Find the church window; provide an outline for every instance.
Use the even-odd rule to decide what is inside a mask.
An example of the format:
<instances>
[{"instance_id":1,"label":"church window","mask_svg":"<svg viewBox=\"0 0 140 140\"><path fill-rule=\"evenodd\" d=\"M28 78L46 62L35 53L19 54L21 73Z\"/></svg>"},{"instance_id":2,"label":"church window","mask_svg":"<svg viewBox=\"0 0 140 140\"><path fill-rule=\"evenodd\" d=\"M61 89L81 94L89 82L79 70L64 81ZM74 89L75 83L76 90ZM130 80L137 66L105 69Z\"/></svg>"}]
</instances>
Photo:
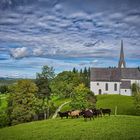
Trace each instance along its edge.
<instances>
[{"instance_id":1,"label":"church window","mask_svg":"<svg viewBox=\"0 0 140 140\"><path fill-rule=\"evenodd\" d=\"M124 91L127 92L127 90Z\"/></svg>"},{"instance_id":2,"label":"church window","mask_svg":"<svg viewBox=\"0 0 140 140\"><path fill-rule=\"evenodd\" d=\"M106 83L105 88L107 92L108 90L108 83Z\"/></svg>"},{"instance_id":3,"label":"church window","mask_svg":"<svg viewBox=\"0 0 140 140\"><path fill-rule=\"evenodd\" d=\"M96 84L99 85L99 83Z\"/></svg>"},{"instance_id":4,"label":"church window","mask_svg":"<svg viewBox=\"0 0 140 140\"><path fill-rule=\"evenodd\" d=\"M114 91L117 91L117 84L115 82L114 87Z\"/></svg>"}]
</instances>

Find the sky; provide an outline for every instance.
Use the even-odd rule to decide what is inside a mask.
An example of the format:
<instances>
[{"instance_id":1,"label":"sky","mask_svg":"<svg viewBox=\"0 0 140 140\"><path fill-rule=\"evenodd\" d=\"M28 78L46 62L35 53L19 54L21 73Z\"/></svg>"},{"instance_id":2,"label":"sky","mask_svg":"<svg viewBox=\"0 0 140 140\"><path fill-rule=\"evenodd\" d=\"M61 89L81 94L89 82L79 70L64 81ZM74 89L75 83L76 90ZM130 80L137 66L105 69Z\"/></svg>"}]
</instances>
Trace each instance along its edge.
<instances>
[{"instance_id":1,"label":"sky","mask_svg":"<svg viewBox=\"0 0 140 140\"><path fill-rule=\"evenodd\" d=\"M35 78L37 72L41 72L42 66L46 65L54 67L56 73L66 70L71 70L74 66L78 69L86 67L102 67L117 66L118 62L121 44L121 40L123 39L125 56L127 67L136 67L140 66L140 0L65 0L0 0L0 77L10 77Z\"/></svg>"}]
</instances>

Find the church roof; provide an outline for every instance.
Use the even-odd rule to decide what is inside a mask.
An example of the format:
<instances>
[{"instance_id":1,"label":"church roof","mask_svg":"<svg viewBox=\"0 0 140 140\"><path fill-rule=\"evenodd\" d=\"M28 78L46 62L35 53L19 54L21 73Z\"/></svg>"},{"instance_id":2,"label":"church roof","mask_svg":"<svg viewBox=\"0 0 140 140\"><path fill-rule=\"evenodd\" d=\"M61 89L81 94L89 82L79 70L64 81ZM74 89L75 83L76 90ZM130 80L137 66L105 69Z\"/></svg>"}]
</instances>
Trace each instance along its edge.
<instances>
[{"instance_id":1,"label":"church roof","mask_svg":"<svg viewBox=\"0 0 140 140\"><path fill-rule=\"evenodd\" d=\"M116 81L121 81L121 79L131 79L140 80L140 70L137 68L91 68L91 81L114 81L118 82Z\"/></svg>"}]
</instances>

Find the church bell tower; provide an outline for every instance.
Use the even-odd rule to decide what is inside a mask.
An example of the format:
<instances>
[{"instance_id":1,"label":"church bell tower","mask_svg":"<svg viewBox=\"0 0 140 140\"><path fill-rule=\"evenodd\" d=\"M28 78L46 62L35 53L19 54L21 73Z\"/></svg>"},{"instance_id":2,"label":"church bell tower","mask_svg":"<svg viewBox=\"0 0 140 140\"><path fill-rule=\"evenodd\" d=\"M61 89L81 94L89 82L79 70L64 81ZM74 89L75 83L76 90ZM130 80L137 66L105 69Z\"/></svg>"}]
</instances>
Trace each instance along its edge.
<instances>
[{"instance_id":1,"label":"church bell tower","mask_svg":"<svg viewBox=\"0 0 140 140\"><path fill-rule=\"evenodd\" d=\"M121 39L121 46L120 57L118 65L118 68L126 68L126 63L124 57L123 45L123 41Z\"/></svg>"}]
</instances>

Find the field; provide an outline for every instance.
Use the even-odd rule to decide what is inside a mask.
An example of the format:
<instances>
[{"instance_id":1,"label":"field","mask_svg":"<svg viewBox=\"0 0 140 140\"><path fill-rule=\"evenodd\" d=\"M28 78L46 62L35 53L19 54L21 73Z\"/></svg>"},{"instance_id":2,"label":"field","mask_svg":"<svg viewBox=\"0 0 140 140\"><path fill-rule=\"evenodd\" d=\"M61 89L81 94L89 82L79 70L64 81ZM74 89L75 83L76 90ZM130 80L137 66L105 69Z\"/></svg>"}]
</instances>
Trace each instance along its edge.
<instances>
[{"instance_id":1,"label":"field","mask_svg":"<svg viewBox=\"0 0 140 140\"><path fill-rule=\"evenodd\" d=\"M117 107L117 116L111 115L112 116L107 116L100 118L96 118L93 120L84 121L84 119L83 118L75 119L60 119L59 117L56 119L51 119L43 121L39 121L28 123L18 125L10 127L8 127L0 129L0 140L31 140L29 139L38 140L131 140L139 140L140 138L140 132L139 134L140 126L140 116L129 116L132 115L136 115L135 112L134 102L133 97L124 96L120 95L100 95L102 96L97 96L97 102L96 107L99 108L111 108L112 110L112 114L114 114L114 110L116 105ZM1 99L1 104L0 109L1 111L5 108L7 104L6 99L8 95L0 95ZM55 102L55 106L59 106L63 103L71 100L69 99L60 99L56 97L56 98L51 99ZM70 104L68 104L63 107L61 111L69 110L71 109L69 105Z\"/></svg>"},{"instance_id":2,"label":"field","mask_svg":"<svg viewBox=\"0 0 140 140\"><path fill-rule=\"evenodd\" d=\"M33 122L5 128L1 129L0 130L0 140L32 140L30 139L37 140L131 140L139 140L140 138L140 132L139 134L140 126L140 117L136 116L127 116L121 115L123 116L106 116L102 118L97 118L93 120L84 121L83 118L77 119L60 119L60 118L43 121Z\"/></svg>"},{"instance_id":3,"label":"field","mask_svg":"<svg viewBox=\"0 0 140 140\"><path fill-rule=\"evenodd\" d=\"M112 112L113 115L114 113L115 108L117 105L117 114L120 115L120 114L122 115L126 114L124 115L136 115L137 112L136 112L134 104L134 100L133 97L120 95L100 95L102 96L97 96L97 102L96 107L99 108L111 108Z\"/></svg>"},{"instance_id":4,"label":"field","mask_svg":"<svg viewBox=\"0 0 140 140\"><path fill-rule=\"evenodd\" d=\"M110 108L112 111L112 115L114 115L115 109L116 105L117 107L117 114L120 115L137 115L136 112L134 104L134 100L133 97L120 95L98 95L97 98L96 108ZM71 110L71 106L70 108L69 104L65 105L61 110L62 111Z\"/></svg>"}]
</instances>

